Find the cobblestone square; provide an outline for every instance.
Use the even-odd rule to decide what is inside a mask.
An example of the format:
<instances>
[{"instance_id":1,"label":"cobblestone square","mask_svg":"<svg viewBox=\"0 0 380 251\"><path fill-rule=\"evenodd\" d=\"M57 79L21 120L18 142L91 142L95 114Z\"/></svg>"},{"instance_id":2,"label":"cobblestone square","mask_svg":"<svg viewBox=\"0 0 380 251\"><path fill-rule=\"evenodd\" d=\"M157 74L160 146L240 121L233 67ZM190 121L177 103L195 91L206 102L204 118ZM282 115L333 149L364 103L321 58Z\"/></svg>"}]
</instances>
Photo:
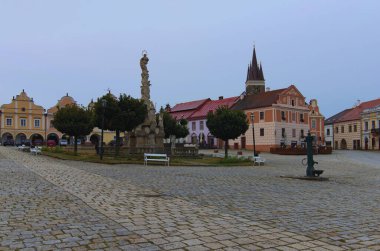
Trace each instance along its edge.
<instances>
[{"instance_id":1,"label":"cobblestone square","mask_svg":"<svg viewBox=\"0 0 380 251\"><path fill-rule=\"evenodd\" d=\"M1 204L0 227L0 250L237 250L380 250L380 152L367 152L339 151L329 156L316 156L320 169L326 170L323 175L331 180L323 182L314 182L281 178L282 175L305 175L305 168L301 164L302 156L291 156L265 155L267 162L264 166L246 167L176 167L129 165L107 165L57 160L42 156L32 156L9 147L0 147L0 200Z\"/></svg>"}]
</instances>

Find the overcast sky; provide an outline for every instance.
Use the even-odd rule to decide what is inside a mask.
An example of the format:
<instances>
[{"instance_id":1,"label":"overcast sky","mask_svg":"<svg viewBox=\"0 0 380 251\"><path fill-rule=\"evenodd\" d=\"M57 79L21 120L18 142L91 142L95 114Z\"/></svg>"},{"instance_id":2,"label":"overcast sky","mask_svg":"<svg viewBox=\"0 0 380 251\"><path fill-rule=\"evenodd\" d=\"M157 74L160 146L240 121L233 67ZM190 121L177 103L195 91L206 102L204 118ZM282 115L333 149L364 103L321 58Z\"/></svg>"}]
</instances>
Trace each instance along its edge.
<instances>
[{"instance_id":1,"label":"overcast sky","mask_svg":"<svg viewBox=\"0 0 380 251\"><path fill-rule=\"evenodd\" d=\"M273 89L284 88L294 83L307 99L317 98L323 114L327 117L353 105L358 99L363 101L380 97L379 67L380 63L380 1L323 0L315 1L252 1L191 0L185 1L126 1L102 0L74 1L0 0L0 105L8 102L23 89L40 105L48 108L56 104L57 100L68 92L80 104L85 105L105 93L109 87L114 94L125 93L140 98L140 72L139 61L142 50L148 50L152 100L158 106L206 98L228 97L238 95L244 91L247 66L252 56L252 47L255 42L258 58L262 62L267 87Z\"/></svg>"}]
</instances>

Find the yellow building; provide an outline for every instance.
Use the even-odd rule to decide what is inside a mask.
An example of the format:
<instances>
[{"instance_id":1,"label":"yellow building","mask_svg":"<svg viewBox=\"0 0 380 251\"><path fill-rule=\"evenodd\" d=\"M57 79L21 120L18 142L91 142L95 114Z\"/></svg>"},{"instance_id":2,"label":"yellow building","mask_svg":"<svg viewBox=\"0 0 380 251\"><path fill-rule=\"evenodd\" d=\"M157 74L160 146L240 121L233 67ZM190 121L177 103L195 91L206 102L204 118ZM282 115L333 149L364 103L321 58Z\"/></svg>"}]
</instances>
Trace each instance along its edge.
<instances>
[{"instance_id":1,"label":"yellow building","mask_svg":"<svg viewBox=\"0 0 380 251\"><path fill-rule=\"evenodd\" d=\"M370 108L366 109L365 108L361 114L362 134L362 142L364 142L364 149L369 150L367 149L376 150L380 150L380 105Z\"/></svg>"},{"instance_id":2,"label":"yellow building","mask_svg":"<svg viewBox=\"0 0 380 251\"><path fill-rule=\"evenodd\" d=\"M76 104L76 101L72 97L67 94L58 100L57 104L46 111L43 107L35 104L32 98L29 98L24 90L20 94L13 98L10 104L5 104L0 107L0 141L1 145L19 145L27 143L34 145L40 145L44 144L49 140L54 140L58 144L60 139L65 138L69 140L69 143L73 143L68 136L61 133L54 127L52 122L55 114L59 108L65 107L67 105ZM93 144L97 144L100 142L101 130L95 127L92 132L88 135L81 137L81 143ZM115 131L104 131L104 137L103 142L108 143L115 139ZM126 137L122 132L121 137Z\"/></svg>"},{"instance_id":3,"label":"yellow building","mask_svg":"<svg viewBox=\"0 0 380 251\"><path fill-rule=\"evenodd\" d=\"M28 142L35 145L41 145L46 137L46 114L44 108L41 106L34 104L33 98L29 98L23 90L20 94L13 98L10 104L5 104L1 106L0 118L0 125L1 145L12 145L14 144L19 145Z\"/></svg>"}]
</instances>

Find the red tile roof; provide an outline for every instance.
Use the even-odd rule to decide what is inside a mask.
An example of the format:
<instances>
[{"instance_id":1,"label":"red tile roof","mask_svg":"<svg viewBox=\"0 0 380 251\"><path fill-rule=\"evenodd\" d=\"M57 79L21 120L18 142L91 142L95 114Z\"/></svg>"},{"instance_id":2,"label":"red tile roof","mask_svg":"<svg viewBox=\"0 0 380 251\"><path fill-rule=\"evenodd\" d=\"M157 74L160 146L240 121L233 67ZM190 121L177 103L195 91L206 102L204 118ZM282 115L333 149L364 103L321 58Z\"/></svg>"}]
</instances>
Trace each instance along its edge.
<instances>
[{"instance_id":1,"label":"red tile roof","mask_svg":"<svg viewBox=\"0 0 380 251\"><path fill-rule=\"evenodd\" d=\"M176 104L171 110L172 114L174 112L182 111L193 110L198 108L211 99L209 99L208 97L208 99L204 99L200 100L187 102Z\"/></svg>"},{"instance_id":2,"label":"red tile roof","mask_svg":"<svg viewBox=\"0 0 380 251\"><path fill-rule=\"evenodd\" d=\"M289 88L285 88L283 89L279 89L271 91L269 91L257 94L253 94L245 96L234 105L232 107L233 110L245 110L263 107L267 107L271 106L276 103L279 97L279 93L280 94Z\"/></svg>"},{"instance_id":3,"label":"red tile roof","mask_svg":"<svg viewBox=\"0 0 380 251\"><path fill-rule=\"evenodd\" d=\"M378 105L380 105L380 98L378 99L377 99L361 103L361 104L347 112L342 116L338 119L333 122L342 122L355 120L359 120L361 117L361 112L365 109L374 107Z\"/></svg>"},{"instance_id":4,"label":"red tile roof","mask_svg":"<svg viewBox=\"0 0 380 251\"><path fill-rule=\"evenodd\" d=\"M225 106L230 107L236 102L239 97L231 97L229 98L222 99L216 100L210 100L206 103L199 109L194 112L190 117L189 120L199 119L206 118L209 111L215 111L218 107Z\"/></svg>"},{"instance_id":5,"label":"red tile roof","mask_svg":"<svg viewBox=\"0 0 380 251\"><path fill-rule=\"evenodd\" d=\"M191 115L195 112L197 111L194 108L193 110L183 111L174 112L170 112L170 114L173 118L177 120L184 119L188 120Z\"/></svg>"}]
</instances>

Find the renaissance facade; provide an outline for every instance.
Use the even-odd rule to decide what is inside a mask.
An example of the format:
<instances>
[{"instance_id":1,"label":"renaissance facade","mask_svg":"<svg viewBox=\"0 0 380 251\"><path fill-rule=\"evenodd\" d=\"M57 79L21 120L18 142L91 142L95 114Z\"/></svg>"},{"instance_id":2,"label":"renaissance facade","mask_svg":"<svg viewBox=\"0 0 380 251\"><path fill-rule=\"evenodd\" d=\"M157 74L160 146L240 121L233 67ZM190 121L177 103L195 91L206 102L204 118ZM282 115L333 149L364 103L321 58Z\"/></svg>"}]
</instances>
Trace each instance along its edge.
<instances>
[{"instance_id":1,"label":"renaissance facade","mask_svg":"<svg viewBox=\"0 0 380 251\"><path fill-rule=\"evenodd\" d=\"M60 139L66 139L70 142L70 136L63 134L54 128L52 121L54 117L54 113L60 108L64 107L67 105L76 104L76 101L72 97L67 94L59 99L56 105L48 109L44 109L42 106L35 104L33 98L30 98L23 89L20 94L13 98L9 104L3 104L0 108L0 145L21 145L29 142L33 145L41 145L47 142L47 140L54 140L58 144ZM100 141L100 129L95 128L90 135L85 135L80 138L81 143L89 143L98 144ZM104 142L108 143L114 139L116 133L109 131L105 131L104 138Z\"/></svg>"},{"instance_id":2,"label":"renaissance facade","mask_svg":"<svg viewBox=\"0 0 380 251\"><path fill-rule=\"evenodd\" d=\"M256 151L262 151L269 152L271 147L288 146L297 147L303 144L304 138L309 131L316 138L315 143L319 145L324 145L324 118L319 109L317 100L313 99L307 104L305 98L294 84L282 89L272 90L266 87L263 69L262 65L258 63L255 48L254 48L251 62L248 67L245 85L245 90L240 96L228 98L223 98L220 104L215 101L207 99L182 103L175 105L171 111L171 115L178 120L185 117L189 122L189 128L190 134L186 139L186 143L195 143L201 146L223 147L222 141L211 135L206 125L206 115L209 111L213 111L220 106L225 105L231 109L244 111L250 124L250 126L246 133L234 140L229 141L230 148L239 149L253 149L253 127L254 129ZM254 114L254 120L252 125L251 114ZM214 102L212 106L207 104Z\"/></svg>"}]
</instances>

